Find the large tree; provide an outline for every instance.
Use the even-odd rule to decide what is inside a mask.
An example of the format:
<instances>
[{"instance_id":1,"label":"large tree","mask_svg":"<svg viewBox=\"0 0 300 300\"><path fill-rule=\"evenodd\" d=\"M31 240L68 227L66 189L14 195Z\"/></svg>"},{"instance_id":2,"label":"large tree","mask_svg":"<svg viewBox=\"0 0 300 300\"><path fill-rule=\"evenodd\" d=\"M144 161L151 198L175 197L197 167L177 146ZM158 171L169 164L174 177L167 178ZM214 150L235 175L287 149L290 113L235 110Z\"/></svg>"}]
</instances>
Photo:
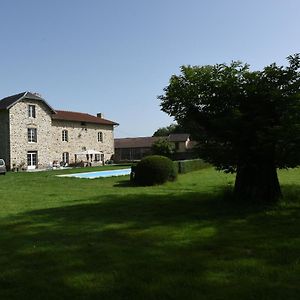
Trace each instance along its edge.
<instances>
[{"instance_id":1,"label":"large tree","mask_svg":"<svg viewBox=\"0 0 300 300\"><path fill-rule=\"evenodd\" d=\"M179 125L177 124L172 124L166 127L162 127L158 129L154 132L153 137L165 137L171 135L169 134L178 133L186 133L185 129Z\"/></svg>"},{"instance_id":2,"label":"large tree","mask_svg":"<svg viewBox=\"0 0 300 300\"><path fill-rule=\"evenodd\" d=\"M181 66L181 75L175 75L171 77L169 85L164 89L164 95L159 96L162 110L175 118L179 125L189 128L195 139L199 141L199 147L200 155L208 162L214 165L220 170L237 172L234 191L237 198L257 201L274 202L282 196L277 175L277 168L287 168L299 166L300 160L300 54L287 57L288 65L284 67L272 64L259 71L251 71L248 65L236 61L229 64L222 64L202 66Z\"/></svg>"}]
</instances>

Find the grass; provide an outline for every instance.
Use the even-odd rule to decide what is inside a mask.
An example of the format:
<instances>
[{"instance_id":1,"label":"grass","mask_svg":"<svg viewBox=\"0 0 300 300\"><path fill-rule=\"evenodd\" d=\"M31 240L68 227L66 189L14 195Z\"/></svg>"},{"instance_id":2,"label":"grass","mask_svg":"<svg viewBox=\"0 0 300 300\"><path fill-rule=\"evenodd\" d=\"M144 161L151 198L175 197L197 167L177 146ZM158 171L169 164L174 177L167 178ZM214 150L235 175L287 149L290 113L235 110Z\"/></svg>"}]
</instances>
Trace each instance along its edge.
<instances>
[{"instance_id":1,"label":"grass","mask_svg":"<svg viewBox=\"0 0 300 300\"><path fill-rule=\"evenodd\" d=\"M128 183L128 177L89 180L73 178L59 178L53 175L74 172L70 170L38 173L10 173L0 177L0 299L217 299L297 299L300 292L299 280L300 266L300 169L279 172L285 199L275 207L250 206L232 202L225 190L231 187L234 180L233 176L220 173L209 168L199 171L179 176L178 181L155 187L131 187Z\"/></svg>"}]
</instances>

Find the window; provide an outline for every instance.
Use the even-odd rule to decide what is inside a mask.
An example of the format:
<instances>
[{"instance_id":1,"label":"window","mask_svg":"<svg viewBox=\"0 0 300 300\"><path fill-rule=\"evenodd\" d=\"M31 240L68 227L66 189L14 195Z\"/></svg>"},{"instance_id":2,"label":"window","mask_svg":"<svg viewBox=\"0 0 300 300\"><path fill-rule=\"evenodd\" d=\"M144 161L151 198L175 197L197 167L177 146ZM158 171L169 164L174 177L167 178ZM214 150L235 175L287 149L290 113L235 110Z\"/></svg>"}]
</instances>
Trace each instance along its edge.
<instances>
[{"instance_id":1,"label":"window","mask_svg":"<svg viewBox=\"0 0 300 300\"><path fill-rule=\"evenodd\" d=\"M98 142L103 142L103 133L102 132L98 132Z\"/></svg>"},{"instance_id":2,"label":"window","mask_svg":"<svg viewBox=\"0 0 300 300\"><path fill-rule=\"evenodd\" d=\"M100 161L100 154L95 154L95 161L98 161L96 162Z\"/></svg>"},{"instance_id":3,"label":"window","mask_svg":"<svg viewBox=\"0 0 300 300\"><path fill-rule=\"evenodd\" d=\"M69 164L69 153L68 152L64 152L62 155L62 160L64 164Z\"/></svg>"},{"instance_id":4,"label":"window","mask_svg":"<svg viewBox=\"0 0 300 300\"><path fill-rule=\"evenodd\" d=\"M37 129L35 128L28 128L28 142L37 142Z\"/></svg>"},{"instance_id":5,"label":"window","mask_svg":"<svg viewBox=\"0 0 300 300\"><path fill-rule=\"evenodd\" d=\"M62 133L62 141L68 142L68 131L67 130L63 130Z\"/></svg>"},{"instance_id":6,"label":"window","mask_svg":"<svg viewBox=\"0 0 300 300\"><path fill-rule=\"evenodd\" d=\"M36 118L36 112L35 105L28 105L28 117L31 118Z\"/></svg>"}]
</instances>

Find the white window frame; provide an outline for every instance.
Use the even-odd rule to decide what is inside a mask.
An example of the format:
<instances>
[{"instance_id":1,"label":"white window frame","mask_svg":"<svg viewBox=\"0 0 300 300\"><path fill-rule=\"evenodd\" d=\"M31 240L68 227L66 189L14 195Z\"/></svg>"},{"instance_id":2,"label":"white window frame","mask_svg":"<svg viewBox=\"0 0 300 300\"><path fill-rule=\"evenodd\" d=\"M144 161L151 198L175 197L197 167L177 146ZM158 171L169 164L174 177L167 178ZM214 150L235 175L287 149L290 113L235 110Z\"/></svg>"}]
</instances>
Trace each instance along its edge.
<instances>
[{"instance_id":1,"label":"white window frame","mask_svg":"<svg viewBox=\"0 0 300 300\"><path fill-rule=\"evenodd\" d=\"M62 141L64 142L68 142L68 130L63 130L62 133Z\"/></svg>"},{"instance_id":2,"label":"white window frame","mask_svg":"<svg viewBox=\"0 0 300 300\"><path fill-rule=\"evenodd\" d=\"M36 151L28 151L27 154L27 166L28 170L35 169L37 168L38 164L38 152Z\"/></svg>"},{"instance_id":3,"label":"white window frame","mask_svg":"<svg viewBox=\"0 0 300 300\"><path fill-rule=\"evenodd\" d=\"M63 152L62 155L62 162L65 164L69 164L69 152Z\"/></svg>"},{"instance_id":4,"label":"white window frame","mask_svg":"<svg viewBox=\"0 0 300 300\"><path fill-rule=\"evenodd\" d=\"M37 143L37 128L28 128L27 131L28 142L31 143Z\"/></svg>"},{"instance_id":5,"label":"white window frame","mask_svg":"<svg viewBox=\"0 0 300 300\"><path fill-rule=\"evenodd\" d=\"M36 106L31 104L29 104L28 107L28 117L31 118L36 118Z\"/></svg>"}]
</instances>

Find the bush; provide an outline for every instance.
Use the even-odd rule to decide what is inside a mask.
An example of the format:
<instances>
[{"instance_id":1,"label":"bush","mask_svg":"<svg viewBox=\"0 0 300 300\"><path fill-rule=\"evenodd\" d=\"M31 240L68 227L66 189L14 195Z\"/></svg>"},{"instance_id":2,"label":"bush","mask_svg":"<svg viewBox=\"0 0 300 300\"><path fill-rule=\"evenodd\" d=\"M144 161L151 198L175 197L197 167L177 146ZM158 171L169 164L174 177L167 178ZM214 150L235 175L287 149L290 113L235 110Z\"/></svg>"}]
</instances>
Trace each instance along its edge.
<instances>
[{"instance_id":1,"label":"bush","mask_svg":"<svg viewBox=\"0 0 300 300\"><path fill-rule=\"evenodd\" d=\"M136 164L133 164L131 167L130 180L131 182L135 182L136 167Z\"/></svg>"},{"instance_id":2,"label":"bush","mask_svg":"<svg viewBox=\"0 0 300 300\"><path fill-rule=\"evenodd\" d=\"M161 184L167 181L171 180L175 180L177 176L177 173L175 169L172 161L168 158L163 156L154 155L143 158L135 167L131 168L134 173L132 177L135 183L139 185L150 185Z\"/></svg>"},{"instance_id":3,"label":"bush","mask_svg":"<svg viewBox=\"0 0 300 300\"><path fill-rule=\"evenodd\" d=\"M198 170L206 168L210 165L209 164L200 159L194 159L194 160L176 161L174 162L176 170L177 168L178 173L182 174Z\"/></svg>"},{"instance_id":4,"label":"bush","mask_svg":"<svg viewBox=\"0 0 300 300\"><path fill-rule=\"evenodd\" d=\"M174 145L165 138L160 138L152 144L151 151L153 155L156 155L165 156L169 158L171 158L175 150Z\"/></svg>"}]
</instances>

